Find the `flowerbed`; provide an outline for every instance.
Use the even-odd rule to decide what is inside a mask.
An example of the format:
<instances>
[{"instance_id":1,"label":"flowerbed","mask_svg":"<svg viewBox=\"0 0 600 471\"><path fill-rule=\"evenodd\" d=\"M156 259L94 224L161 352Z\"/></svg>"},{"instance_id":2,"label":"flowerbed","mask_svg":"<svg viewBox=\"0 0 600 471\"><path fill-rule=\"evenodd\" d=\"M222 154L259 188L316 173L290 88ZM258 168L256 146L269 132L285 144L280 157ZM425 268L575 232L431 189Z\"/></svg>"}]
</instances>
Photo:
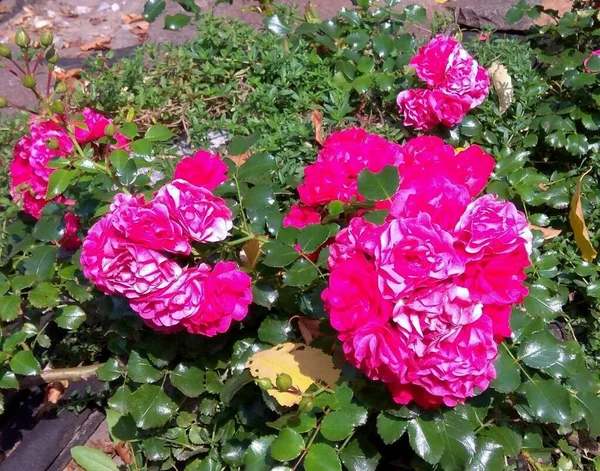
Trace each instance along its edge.
<instances>
[{"instance_id":1,"label":"flowerbed","mask_svg":"<svg viewBox=\"0 0 600 471\"><path fill-rule=\"evenodd\" d=\"M211 18L201 47L186 44L179 52L187 65L229 56L217 73L207 66L205 86L213 75L233 80L181 92L202 95L204 107L215 96L229 107L202 110L203 124L187 106L166 113L160 101L170 91L150 90L153 108L119 114L130 89L104 97L94 90L106 81L106 71L91 76L87 95L58 84L41 102L47 111L30 122L30 132L17 143L11 169L13 198L23 213L8 212L0 276L0 314L4 322L2 388L9 389L55 365L59 345L88 331L102 334L85 341L96 347L97 376L106 383L106 412L111 436L130 469L304 469L309 470L422 469L595 469L600 422L596 357L598 276L595 260L598 191L595 187L598 119L600 56L593 54L598 21L592 9L574 12L532 34L524 44L498 39L462 44L442 32L421 48L405 28L427 20L422 9L411 5L398 15L388 7L345 10L334 21L321 23L310 10L304 23L295 26L283 7L265 21L271 30L284 36L284 47L250 52L263 62L230 54L237 37L232 31L215 40ZM117 469L111 459L97 450L75 448L72 455L84 469ZM314 66L314 76L290 83L273 71L285 48L292 52L281 68L289 73ZM189 133L195 148L184 157L171 155L174 128ZM225 129L230 134L218 153L208 150L206 135ZM37 48L21 35L22 50L53 57L51 37ZM520 2L510 13L512 19L541 12ZM253 104L242 117L235 113L248 99ZM262 98L242 97L247 84ZM274 104L288 102L278 116Z\"/></svg>"}]
</instances>

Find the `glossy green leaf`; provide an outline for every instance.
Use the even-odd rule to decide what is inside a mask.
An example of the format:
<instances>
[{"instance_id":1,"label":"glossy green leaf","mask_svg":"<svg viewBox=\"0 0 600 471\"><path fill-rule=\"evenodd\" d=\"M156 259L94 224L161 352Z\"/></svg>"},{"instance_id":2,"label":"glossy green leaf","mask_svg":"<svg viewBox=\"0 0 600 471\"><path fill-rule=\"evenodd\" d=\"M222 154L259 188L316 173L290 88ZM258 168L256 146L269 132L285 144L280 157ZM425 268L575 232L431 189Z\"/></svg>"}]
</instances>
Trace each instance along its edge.
<instances>
[{"instance_id":1,"label":"glossy green leaf","mask_svg":"<svg viewBox=\"0 0 600 471\"><path fill-rule=\"evenodd\" d=\"M388 445L397 441L405 432L408 426L408 420L396 417L380 412L377 418L377 431L382 440Z\"/></svg>"},{"instance_id":2,"label":"glossy green leaf","mask_svg":"<svg viewBox=\"0 0 600 471\"><path fill-rule=\"evenodd\" d=\"M300 230L297 239L298 243L304 252L309 254L314 252L326 242L329 237L330 233L329 227L317 224L311 224Z\"/></svg>"},{"instance_id":3,"label":"glossy green leaf","mask_svg":"<svg viewBox=\"0 0 600 471\"><path fill-rule=\"evenodd\" d=\"M153 125L145 132L144 139L151 141L165 141L170 139L176 135L165 126L161 125ZM189 16L183 15L184 16L189 19ZM169 18L169 16L166 17Z\"/></svg>"},{"instance_id":4,"label":"glossy green leaf","mask_svg":"<svg viewBox=\"0 0 600 471\"><path fill-rule=\"evenodd\" d=\"M32 352L28 350L23 350L16 353L12 358L9 363L11 368L14 373L26 376L37 375L41 373L40 365L38 361L34 356Z\"/></svg>"},{"instance_id":5,"label":"glossy green leaf","mask_svg":"<svg viewBox=\"0 0 600 471\"><path fill-rule=\"evenodd\" d=\"M311 446L304 460L304 469L307 471L341 471L342 469L341 463L338 454L334 448L324 443L318 443Z\"/></svg>"},{"instance_id":6,"label":"glossy green leaf","mask_svg":"<svg viewBox=\"0 0 600 471\"><path fill-rule=\"evenodd\" d=\"M152 156L152 142L147 139L139 139L131 142L130 145L131 151L137 154L144 156Z\"/></svg>"},{"instance_id":7,"label":"glossy green leaf","mask_svg":"<svg viewBox=\"0 0 600 471\"><path fill-rule=\"evenodd\" d=\"M244 458L244 463L246 471L270 471L274 466L274 462L270 456L269 451L268 451L272 443L276 437L273 435L265 436L253 440L246 451Z\"/></svg>"},{"instance_id":8,"label":"glossy green leaf","mask_svg":"<svg viewBox=\"0 0 600 471\"><path fill-rule=\"evenodd\" d=\"M55 319L56 324L65 329L72 330L76 330L86 319L86 315L84 311L78 306L71 305L60 309L57 316Z\"/></svg>"},{"instance_id":9,"label":"glossy green leaf","mask_svg":"<svg viewBox=\"0 0 600 471\"><path fill-rule=\"evenodd\" d=\"M519 358L527 365L533 368L542 369L553 365L560 359L559 341L552 335L548 329L541 330L524 339L519 349L518 354Z\"/></svg>"},{"instance_id":10,"label":"glossy green leaf","mask_svg":"<svg viewBox=\"0 0 600 471\"><path fill-rule=\"evenodd\" d=\"M271 242L264 245L262 249L265 254L265 257L262 262L265 265L272 267L283 267L288 265L298 259L299 255L298 251L292 246L276 242Z\"/></svg>"},{"instance_id":11,"label":"glossy green leaf","mask_svg":"<svg viewBox=\"0 0 600 471\"><path fill-rule=\"evenodd\" d=\"M278 167L274 156L269 154L260 152L261 153L256 153L250 156L246 162L239 168L237 176L240 181L253 182L266 177Z\"/></svg>"},{"instance_id":12,"label":"glossy green leaf","mask_svg":"<svg viewBox=\"0 0 600 471\"><path fill-rule=\"evenodd\" d=\"M569 392L560 384L554 380L548 379L543 379L538 376L534 376L534 381L529 381L523 384L519 390L523 394L529 406L528 411L536 419L544 423L552 422L561 425L568 425L572 423L572 412Z\"/></svg>"},{"instance_id":13,"label":"glossy green leaf","mask_svg":"<svg viewBox=\"0 0 600 471\"><path fill-rule=\"evenodd\" d=\"M493 380L490 385L494 389L503 393L509 393L514 391L521 385L521 380L520 371L518 365L505 349L503 345L500 345L498 349L498 356L494 363L494 366L496 370L496 379Z\"/></svg>"},{"instance_id":14,"label":"glossy green leaf","mask_svg":"<svg viewBox=\"0 0 600 471\"><path fill-rule=\"evenodd\" d=\"M441 459L445 449L446 442L440 438L441 432L439 422L431 418L425 417L418 417L409 421L408 426L409 443L414 451L429 464L437 464Z\"/></svg>"},{"instance_id":15,"label":"glossy green leaf","mask_svg":"<svg viewBox=\"0 0 600 471\"><path fill-rule=\"evenodd\" d=\"M191 16L183 14L177 14L173 15L167 15L165 18L164 29L173 31L177 31L188 25L191 21Z\"/></svg>"},{"instance_id":16,"label":"glossy green leaf","mask_svg":"<svg viewBox=\"0 0 600 471\"><path fill-rule=\"evenodd\" d=\"M172 385L178 389L184 394L189 397L198 397L204 390L204 383L205 375L203 370L199 367L195 365L187 363L179 363L170 374L170 378Z\"/></svg>"},{"instance_id":17,"label":"glossy green leaf","mask_svg":"<svg viewBox=\"0 0 600 471\"><path fill-rule=\"evenodd\" d=\"M360 194L370 201L380 201L390 199L397 191L399 184L399 175L397 167L389 165L382 169L379 173L370 172L367 168L361 171L358 178L358 187Z\"/></svg>"},{"instance_id":18,"label":"glossy green leaf","mask_svg":"<svg viewBox=\"0 0 600 471\"><path fill-rule=\"evenodd\" d=\"M137 390L126 397L127 410L130 412L138 427L144 430L163 426L170 420L177 409L177 405L168 397L160 386L144 384Z\"/></svg>"},{"instance_id":19,"label":"glossy green leaf","mask_svg":"<svg viewBox=\"0 0 600 471\"><path fill-rule=\"evenodd\" d=\"M364 439L357 439L355 438L350 441L340 454L340 457L344 466L349 471L375 471L378 467L380 456L375 447Z\"/></svg>"},{"instance_id":20,"label":"glossy green leaf","mask_svg":"<svg viewBox=\"0 0 600 471\"><path fill-rule=\"evenodd\" d=\"M98 368L97 373L98 378L103 381L112 381L122 376L122 370L118 362L115 358L110 358L105 364Z\"/></svg>"},{"instance_id":21,"label":"glossy green leaf","mask_svg":"<svg viewBox=\"0 0 600 471\"><path fill-rule=\"evenodd\" d=\"M258 330L258 337L260 341L268 343L272 345L277 345L288 341L293 330L288 319L278 319L271 317L267 317L261 324Z\"/></svg>"},{"instance_id":22,"label":"glossy green leaf","mask_svg":"<svg viewBox=\"0 0 600 471\"><path fill-rule=\"evenodd\" d=\"M282 20L279 16L275 14L270 16L265 19L265 27L270 31L278 36L282 36L287 34L291 31L291 27ZM236 153L231 155L237 155Z\"/></svg>"},{"instance_id":23,"label":"glossy green leaf","mask_svg":"<svg viewBox=\"0 0 600 471\"><path fill-rule=\"evenodd\" d=\"M25 270L27 275L35 275L43 279L49 278L54 273L55 269L56 256L58 251L58 248L54 246L40 246L33 249L31 253L24 263Z\"/></svg>"},{"instance_id":24,"label":"glossy green leaf","mask_svg":"<svg viewBox=\"0 0 600 471\"><path fill-rule=\"evenodd\" d=\"M476 450L470 462L465 469L467 471L503 471L505 468L505 464L502 446L486 436L481 436L477 438Z\"/></svg>"},{"instance_id":25,"label":"glossy green leaf","mask_svg":"<svg viewBox=\"0 0 600 471\"><path fill-rule=\"evenodd\" d=\"M140 383L151 383L159 380L163 376L162 372L153 366L149 359L134 350L131 352L127 366L127 372L129 377L134 381Z\"/></svg>"},{"instance_id":26,"label":"glossy green leaf","mask_svg":"<svg viewBox=\"0 0 600 471\"><path fill-rule=\"evenodd\" d=\"M71 449L71 455L74 461L86 471L119 471L119 469L114 461L107 455L101 451L87 446L76 446Z\"/></svg>"},{"instance_id":27,"label":"glossy green leaf","mask_svg":"<svg viewBox=\"0 0 600 471\"><path fill-rule=\"evenodd\" d=\"M303 438L299 433L287 428L281 430L281 431L272 443L270 447L270 456L274 459L281 462L286 462L297 458L304 449L305 445Z\"/></svg>"},{"instance_id":28,"label":"glossy green leaf","mask_svg":"<svg viewBox=\"0 0 600 471\"><path fill-rule=\"evenodd\" d=\"M440 414L439 426L440 430L440 437L444 444L444 450L440 460L440 464L444 470L450 471L454 470L458 471L464 469L466 465L470 462L476 451L476 446L475 435L469 422L456 411L452 410Z\"/></svg>"},{"instance_id":29,"label":"glossy green leaf","mask_svg":"<svg viewBox=\"0 0 600 471\"><path fill-rule=\"evenodd\" d=\"M57 287L48 282L43 282L33 288L28 294L28 300L32 306L39 308L49 308L58 306L60 303L60 292Z\"/></svg>"},{"instance_id":30,"label":"glossy green leaf","mask_svg":"<svg viewBox=\"0 0 600 471\"><path fill-rule=\"evenodd\" d=\"M420 23L422 24L427 22L427 16L425 8L423 6L416 4L412 4L406 6L403 11L406 15L406 20L416 23Z\"/></svg>"},{"instance_id":31,"label":"glossy green leaf","mask_svg":"<svg viewBox=\"0 0 600 471\"><path fill-rule=\"evenodd\" d=\"M47 191L45 197L47 200L51 200L64 192L74 178L76 177L77 171L60 169L54 171L50 176L48 182L48 186Z\"/></svg>"},{"instance_id":32,"label":"glossy green leaf","mask_svg":"<svg viewBox=\"0 0 600 471\"><path fill-rule=\"evenodd\" d=\"M166 7L165 0L146 0L146 3L144 5L143 16L146 21L151 22L155 21L155 19L163 13Z\"/></svg>"},{"instance_id":33,"label":"glossy green leaf","mask_svg":"<svg viewBox=\"0 0 600 471\"><path fill-rule=\"evenodd\" d=\"M11 322L17 318L21 311L21 300L20 296L14 295L6 295L4 296L0 296L0 317L3 321L7 322Z\"/></svg>"},{"instance_id":34,"label":"glossy green leaf","mask_svg":"<svg viewBox=\"0 0 600 471\"><path fill-rule=\"evenodd\" d=\"M310 284L318 277L319 273L317 267L311 262L305 259L301 259L296 261L284 275L283 278L284 285L299 287L306 286Z\"/></svg>"},{"instance_id":35,"label":"glossy green leaf","mask_svg":"<svg viewBox=\"0 0 600 471\"><path fill-rule=\"evenodd\" d=\"M15 389L19 387L19 383L13 371L3 368L0 372L0 389Z\"/></svg>"}]
</instances>

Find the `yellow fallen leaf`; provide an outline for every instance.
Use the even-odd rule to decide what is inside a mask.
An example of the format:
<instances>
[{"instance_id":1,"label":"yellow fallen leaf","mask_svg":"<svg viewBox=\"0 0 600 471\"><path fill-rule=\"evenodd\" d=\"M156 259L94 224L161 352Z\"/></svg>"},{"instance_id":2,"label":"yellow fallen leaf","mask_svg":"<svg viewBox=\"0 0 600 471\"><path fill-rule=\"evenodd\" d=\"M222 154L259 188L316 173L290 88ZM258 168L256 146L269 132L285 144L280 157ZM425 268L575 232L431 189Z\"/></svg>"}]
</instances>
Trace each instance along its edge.
<instances>
[{"instance_id":1,"label":"yellow fallen leaf","mask_svg":"<svg viewBox=\"0 0 600 471\"><path fill-rule=\"evenodd\" d=\"M293 387L303 393L315 382L321 381L332 387L340 376L340 370L334 368L332 357L317 349L300 344L284 343L267 350L261 351L255 354L247 361L246 366L254 378L268 378L274 385L278 374L285 373L291 377ZM280 405L289 407L299 403L301 399L301 395L288 392L281 392L276 389L270 389L266 392L273 397Z\"/></svg>"},{"instance_id":2,"label":"yellow fallen leaf","mask_svg":"<svg viewBox=\"0 0 600 471\"><path fill-rule=\"evenodd\" d=\"M529 224L529 229L532 230L536 230L542 232L544 240L549 240L554 238L561 234L562 230L545 227L538 226L531 224Z\"/></svg>"},{"instance_id":3,"label":"yellow fallen leaf","mask_svg":"<svg viewBox=\"0 0 600 471\"><path fill-rule=\"evenodd\" d=\"M571 205L569 215L569 219L574 235L576 243L581 252L583 260L590 262L594 260L597 254L597 253L591 243L587 227L585 223L581 200L581 195L583 178L591 171L591 168L581 176L578 180L575 193L571 201Z\"/></svg>"},{"instance_id":4,"label":"yellow fallen leaf","mask_svg":"<svg viewBox=\"0 0 600 471\"><path fill-rule=\"evenodd\" d=\"M512 79L505 66L497 62L493 62L488 71L491 82L495 90L499 100L499 111L501 115L504 114L509 107L513 100L513 90Z\"/></svg>"},{"instance_id":5,"label":"yellow fallen leaf","mask_svg":"<svg viewBox=\"0 0 600 471\"><path fill-rule=\"evenodd\" d=\"M447 2L449 0L435 0L437 4L443 4Z\"/></svg>"}]
</instances>

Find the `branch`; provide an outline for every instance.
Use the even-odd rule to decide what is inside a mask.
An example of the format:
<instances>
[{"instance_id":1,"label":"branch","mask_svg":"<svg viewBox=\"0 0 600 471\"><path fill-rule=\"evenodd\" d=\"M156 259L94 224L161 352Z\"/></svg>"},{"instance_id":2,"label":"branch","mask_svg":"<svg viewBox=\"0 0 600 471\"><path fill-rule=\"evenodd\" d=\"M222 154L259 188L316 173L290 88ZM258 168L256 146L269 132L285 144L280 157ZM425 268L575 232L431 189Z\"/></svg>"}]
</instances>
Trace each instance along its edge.
<instances>
[{"instance_id":1,"label":"branch","mask_svg":"<svg viewBox=\"0 0 600 471\"><path fill-rule=\"evenodd\" d=\"M49 369L36 376L26 377L20 381L20 389L27 389L41 384L64 380L75 381L88 378L88 377L95 376L97 369L104 365L103 363L85 366L70 368Z\"/></svg>"}]
</instances>

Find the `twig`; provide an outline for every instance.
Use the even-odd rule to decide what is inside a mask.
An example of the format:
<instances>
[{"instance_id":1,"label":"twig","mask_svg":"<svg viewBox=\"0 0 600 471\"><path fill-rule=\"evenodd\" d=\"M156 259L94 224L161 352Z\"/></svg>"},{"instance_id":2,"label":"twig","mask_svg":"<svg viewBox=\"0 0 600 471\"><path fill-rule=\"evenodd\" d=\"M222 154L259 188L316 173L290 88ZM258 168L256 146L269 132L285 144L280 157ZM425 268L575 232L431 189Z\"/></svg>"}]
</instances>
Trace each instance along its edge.
<instances>
[{"instance_id":1,"label":"twig","mask_svg":"<svg viewBox=\"0 0 600 471\"><path fill-rule=\"evenodd\" d=\"M64 380L75 381L96 375L97 369L104 365L104 363L91 365L79 367L52 369L44 371L38 376L27 377L20 381L20 389L27 389L41 384Z\"/></svg>"}]
</instances>

